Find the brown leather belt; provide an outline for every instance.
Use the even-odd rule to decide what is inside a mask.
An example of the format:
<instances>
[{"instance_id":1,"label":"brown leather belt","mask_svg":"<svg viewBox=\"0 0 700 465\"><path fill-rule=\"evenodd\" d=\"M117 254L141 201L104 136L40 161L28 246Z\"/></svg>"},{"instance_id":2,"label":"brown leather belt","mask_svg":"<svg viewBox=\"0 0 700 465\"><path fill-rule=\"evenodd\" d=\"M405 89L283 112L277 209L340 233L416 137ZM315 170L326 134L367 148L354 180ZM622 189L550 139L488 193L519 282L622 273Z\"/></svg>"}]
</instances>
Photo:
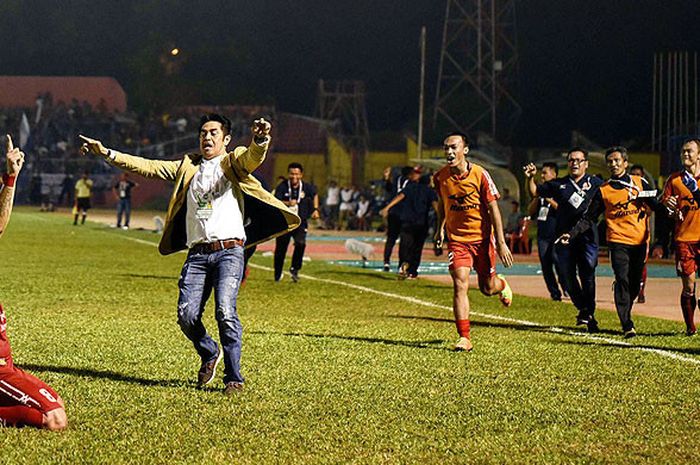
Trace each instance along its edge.
<instances>
[{"instance_id":1,"label":"brown leather belt","mask_svg":"<svg viewBox=\"0 0 700 465\"><path fill-rule=\"evenodd\" d=\"M198 253L211 253L220 251L226 249L237 247L244 247L244 241L240 239L228 239L226 240L220 240L207 243L199 243L194 245L189 249L193 252Z\"/></svg>"}]
</instances>

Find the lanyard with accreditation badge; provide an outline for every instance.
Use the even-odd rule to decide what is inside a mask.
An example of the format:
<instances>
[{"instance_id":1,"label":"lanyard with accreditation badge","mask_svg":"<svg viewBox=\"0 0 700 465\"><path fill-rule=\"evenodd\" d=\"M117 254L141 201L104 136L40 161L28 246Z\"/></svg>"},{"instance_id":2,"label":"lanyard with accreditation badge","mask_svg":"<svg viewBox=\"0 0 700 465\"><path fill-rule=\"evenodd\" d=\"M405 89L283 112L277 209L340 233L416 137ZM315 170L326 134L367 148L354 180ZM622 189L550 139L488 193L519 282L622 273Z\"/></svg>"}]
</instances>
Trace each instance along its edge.
<instances>
[{"instance_id":1,"label":"lanyard with accreditation badge","mask_svg":"<svg viewBox=\"0 0 700 465\"><path fill-rule=\"evenodd\" d=\"M569 176L569 181L574 187L576 191L572 194L568 200L569 204L571 204L574 208L578 209L579 207L584 201L586 197L585 191Z\"/></svg>"},{"instance_id":2,"label":"lanyard with accreditation badge","mask_svg":"<svg viewBox=\"0 0 700 465\"><path fill-rule=\"evenodd\" d=\"M298 192L296 200L296 205L290 206L289 205L289 209L296 214L298 214L300 200L304 197L303 190L303 182L299 180ZM288 191L291 202L292 199L292 191L293 193L292 187L290 181L288 181Z\"/></svg>"}]
</instances>

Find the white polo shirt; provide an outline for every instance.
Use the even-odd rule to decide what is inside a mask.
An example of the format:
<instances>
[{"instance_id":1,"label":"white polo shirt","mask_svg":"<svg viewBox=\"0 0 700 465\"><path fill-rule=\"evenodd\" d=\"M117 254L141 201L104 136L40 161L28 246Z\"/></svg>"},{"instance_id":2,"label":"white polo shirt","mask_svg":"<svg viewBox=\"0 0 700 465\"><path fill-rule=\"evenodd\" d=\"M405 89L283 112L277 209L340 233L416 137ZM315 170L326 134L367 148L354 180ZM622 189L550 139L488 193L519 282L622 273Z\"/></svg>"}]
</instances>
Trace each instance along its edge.
<instances>
[{"instance_id":1,"label":"white polo shirt","mask_svg":"<svg viewBox=\"0 0 700 465\"><path fill-rule=\"evenodd\" d=\"M187 192L187 214L186 218L187 246L191 247L195 244L235 238L242 240L246 239L241 210L231 190L231 183L225 176L220 164L222 158L220 156L209 160L203 159L196 174L193 178Z\"/></svg>"}]
</instances>

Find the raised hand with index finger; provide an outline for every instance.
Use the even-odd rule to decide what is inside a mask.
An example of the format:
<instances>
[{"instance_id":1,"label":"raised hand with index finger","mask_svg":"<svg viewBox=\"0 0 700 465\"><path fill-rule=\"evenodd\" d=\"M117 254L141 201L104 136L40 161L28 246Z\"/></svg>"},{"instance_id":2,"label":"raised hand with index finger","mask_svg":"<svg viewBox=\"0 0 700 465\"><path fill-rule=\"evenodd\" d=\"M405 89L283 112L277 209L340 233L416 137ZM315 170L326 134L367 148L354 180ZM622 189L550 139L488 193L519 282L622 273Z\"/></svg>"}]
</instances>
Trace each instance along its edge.
<instances>
[{"instance_id":1,"label":"raised hand with index finger","mask_svg":"<svg viewBox=\"0 0 700 465\"><path fill-rule=\"evenodd\" d=\"M7 167L7 171L8 175L13 176L17 176L22 168L24 163L25 155L18 147L14 147L13 142L11 137L8 133L6 136L6 147Z\"/></svg>"},{"instance_id":2,"label":"raised hand with index finger","mask_svg":"<svg viewBox=\"0 0 700 465\"><path fill-rule=\"evenodd\" d=\"M109 151L99 140L90 138L83 135L79 135L79 137L83 143L80 148L80 153L83 155L87 155L88 153L105 157L109 155Z\"/></svg>"}]
</instances>

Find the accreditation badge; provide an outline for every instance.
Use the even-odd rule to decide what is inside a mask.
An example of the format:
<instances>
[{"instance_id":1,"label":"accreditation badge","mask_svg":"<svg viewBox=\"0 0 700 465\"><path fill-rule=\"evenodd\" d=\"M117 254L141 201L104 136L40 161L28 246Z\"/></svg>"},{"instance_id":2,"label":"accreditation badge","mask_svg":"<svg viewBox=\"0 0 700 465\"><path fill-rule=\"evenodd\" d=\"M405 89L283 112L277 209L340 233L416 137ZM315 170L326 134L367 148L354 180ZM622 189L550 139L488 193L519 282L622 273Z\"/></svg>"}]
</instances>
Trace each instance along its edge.
<instances>
[{"instance_id":1,"label":"accreditation badge","mask_svg":"<svg viewBox=\"0 0 700 465\"><path fill-rule=\"evenodd\" d=\"M299 205L297 204L295 205L287 207L293 212L293 213L298 214L299 209Z\"/></svg>"},{"instance_id":2,"label":"accreditation badge","mask_svg":"<svg viewBox=\"0 0 700 465\"><path fill-rule=\"evenodd\" d=\"M569 204L573 206L574 208L578 209L584 201L585 200L585 196L583 193L579 192L574 192L568 200Z\"/></svg>"},{"instance_id":3,"label":"accreditation badge","mask_svg":"<svg viewBox=\"0 0 700 465\"><path fill-rule=\"evenodd\" d=\"M209 194L204 194L202 197L196 196L197 208L195 213L195 217L200 220L208 220L212 216L213 212L213 207L211 202L211 198Z\"/></svg>"},{"instance_id":4,"label":"accreditation badge","mask_svg":"<svg viewBox=\"0 0 700 465\"><path fill-rule=\"evenodd\" d=\"M546 221L549 213L550 208L549 204L547 204L540 207L538 213L537 220L540 221Z\"/></svg>"}]
</instances>

